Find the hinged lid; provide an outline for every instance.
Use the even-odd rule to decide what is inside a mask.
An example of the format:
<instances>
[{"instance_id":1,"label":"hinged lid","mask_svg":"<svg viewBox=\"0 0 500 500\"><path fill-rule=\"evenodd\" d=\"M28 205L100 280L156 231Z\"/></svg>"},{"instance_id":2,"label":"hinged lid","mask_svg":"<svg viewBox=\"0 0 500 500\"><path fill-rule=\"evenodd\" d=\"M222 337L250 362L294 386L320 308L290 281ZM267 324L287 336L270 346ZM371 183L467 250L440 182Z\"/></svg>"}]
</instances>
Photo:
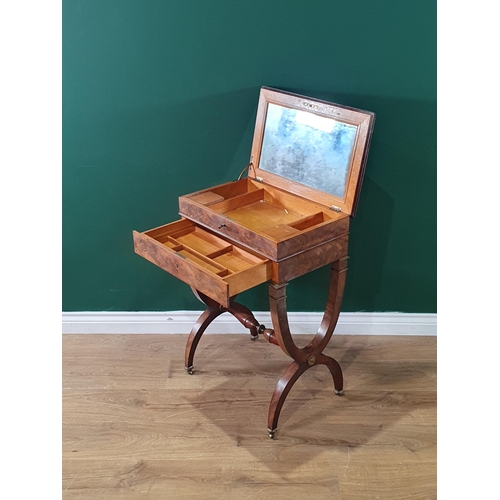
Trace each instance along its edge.
<instances>
[{"instance_id":1,"label":"hinged lid","mask_svg":"<svg viewBox=\"0 0 500 500\"><path fill-rule=\"evenodd\" d=\"M251 154L251 169L248 175L261 181L327 206L332 209L354 216L361 186L375 117L374 113L290 93L266 87L261 88Z\"/></svg>"}]
</instances>

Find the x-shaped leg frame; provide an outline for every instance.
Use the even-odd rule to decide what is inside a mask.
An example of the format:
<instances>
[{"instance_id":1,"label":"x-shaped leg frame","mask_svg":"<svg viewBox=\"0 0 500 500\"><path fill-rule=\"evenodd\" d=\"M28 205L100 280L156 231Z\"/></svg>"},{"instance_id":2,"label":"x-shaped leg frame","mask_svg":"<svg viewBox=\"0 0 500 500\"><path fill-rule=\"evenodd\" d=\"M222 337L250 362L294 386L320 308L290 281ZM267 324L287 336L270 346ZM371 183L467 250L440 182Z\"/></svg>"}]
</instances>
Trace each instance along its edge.
<instances>
[{"instance_id":1,"label":"x-shaped leg frame","mask_svg":"<svg viewBox=\"0 0 500 500\"><path fill-rule=\"evenodd\" d=\"M278 382L271 399L268 417L268 431L269 437L273 438L277 430L278 421L281 410L287 396L294 384L305 371L313 366L323 364L329 369L333 379L335 395L343 395L343 377L340 365L334 358L324 355L323 351L329 342L337 323L342 302L347 270L347 257L331 263L331 275L327 303L321 324L315 336L309 344L302 348L297 347L292 337L289 326L286 304L286 284L269 284L270 311L274 329L268 329L257 321L251 311L243 305L236 303L233 296L227 308L193 288L194 295L208 307L200 317L192 329L187 342L185 354L185 368L189 374L193 374L193 361L196 348L201 337L210 323L222 313L229 312L244 326L250 330L251 340L256 340L259 334L263 335L269 342L279 346L293 361L286 370Z\"/></svg>"}]
</instances>

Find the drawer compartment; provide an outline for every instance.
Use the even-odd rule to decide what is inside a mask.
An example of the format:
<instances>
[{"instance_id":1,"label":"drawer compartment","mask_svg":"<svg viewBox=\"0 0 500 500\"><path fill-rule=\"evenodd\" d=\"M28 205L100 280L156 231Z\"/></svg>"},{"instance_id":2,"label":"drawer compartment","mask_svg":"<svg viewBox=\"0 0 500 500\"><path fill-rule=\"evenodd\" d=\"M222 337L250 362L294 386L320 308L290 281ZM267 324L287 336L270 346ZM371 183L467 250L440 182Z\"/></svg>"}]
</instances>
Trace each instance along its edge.
<instances>
[{"instance_id":1,"label":"drawer compartment","mask_svg":"<svg viewBox=\"0 0 500 500\"><path fill-rule=\"evenodd\" d=\"M235 295L269 280L272 272L271 262L264 257L236 245L186 219L185 219L140 233L133 230L134 246L135 252L139 255L225 306L229 306L229 298Z\"/></svg>"},{"instance_id":2,"label":"drawer compartment","mask_svg":"<svg viewBox=\"0 0 500 500\"><path fill-rule=\"evenodd\" d=\"M349 217L346 213L337 212L328 207L275 187L247 178L183 196L179 197L179 211L180 215L244 246L255 250L260 254L274 261L281 261L296 254L343 235L349 233Z\"/></svg>"}]
</instances>

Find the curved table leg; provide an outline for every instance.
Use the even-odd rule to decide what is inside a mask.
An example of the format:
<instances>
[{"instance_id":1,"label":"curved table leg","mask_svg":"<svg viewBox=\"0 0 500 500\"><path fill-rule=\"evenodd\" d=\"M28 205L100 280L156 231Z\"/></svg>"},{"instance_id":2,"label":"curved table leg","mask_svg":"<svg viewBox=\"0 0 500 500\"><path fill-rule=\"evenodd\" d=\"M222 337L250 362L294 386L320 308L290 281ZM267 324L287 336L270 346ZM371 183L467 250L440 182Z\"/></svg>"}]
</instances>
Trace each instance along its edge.
<instances>
[{"instance_id":1,"label":"curved table leg","mask_svg":"<svg viewBox=\"0 0 500 500\"><path fill-rule=\"evenodd\" d=\"M347 266L345 258L333 263L331 267L331 276L327 303L322 321L317 333L311 342L305 348L298 348L292 338L288 321L286 305L286 284L280 285L270 284L270 307L274 331L273 335L281 349L294 360L285 372L276 387L271 399L268 417L268 427L269 437L273 438L276 431L279 417L283 404L291 388L298 378L310 367L319 364L325 364L333 377L335 393L339 395L343 394L343 377L341 368L336 360L323 354L323 350L329 342L338 321L345 283Z\"/></svg>"},{"instance_id":2,"label":"curved table leg","mask_svg":"<svg viewBox=\"0 0 500 500\"><path fill-rule=\"evenodd\" d=\"M257 321L250 310L244 306L235 302L233 296L230 300L229 306L225 307L193 288L194 295L209 308L200 317L190 333L186 347L185 358L185 366L189 374L193 374L193 361L196 348L202 335L211 322L221 314L228 311L247 328L250 329L252 341L256 339L259 333L264 335L268 341L279 346L293 361L280 379L273 393L270 404L268 418L268 429L269 437L273 438L276 432L280 413L287 396L294 384L304 372L312 366L322 364L328 368L333 378L335 394L339 395L343 394L343 377L341 368L338 361L322 353L333 333L339 317L346 277L347 265L347 257L334 262L331 266L331 275L327 303L321 324L313 340L305 348L298 348L292 338L289 326L286 305L286 284L270 284L270 308L274 330L267 329Z\"/></svg>"},{"instance_id":3,"label":"curved table leg","mask_svg":"<svg viewBox=\"0 0 500 500\"><path fill-rule=\"evenodd\" d=\"M277 429L277 425L281 409L288 394L294 384L302 374L308 367L307 365L300 364L294 361L286 370L277 385L272 396L269 410L268 425L268 429L269 437L273 438Z\"/></svg>"},{"instance_id":4,"label":"curved table leg","mask_svg":"<svg viewBox=\"0 0 500 500\"><path fill-rule=\"evenodd\" d=\"M334 384L334 390L335 394L339 395L343 395L343 374L341 368L339 364L335 359L322 354L317 357L316 364L322 364L326 365L330 372L332 376Z\"/></svg>"},{"instance_id":5,"label":"curved table leg","mask_svg":"<svg viewBox=\"0 0 500 500\"><path fill-rule=\"evenodd\" d=\"M230 299L229 307L225 307L221 305L214 300L192 287L192 291L197 298L208 307L198 319L196 323L193 327L188 338L185 351L185 368L189 375L193 373L193 365L194 355L198 344L203 334L212 321L225 312L231 313L244 326L250 330L251 340L256 340L265 327L258 322L251 311L246 307L241 304L234 302L235 296Z\"/></svg>"},{"instance_id":6,"label":"curved table leg","mask_svg":"<svg viewBox=\"0 0 500 500\"><path fill-rule=\"evenodd\" d=\"M188 338L185 350L185 368L188 374L193 374L193 362L196 349L200 339L206 329L214 319L221 315L223 311L216 309L208 308L199 318L193 327Z\"/></svg>"}]
</instances>

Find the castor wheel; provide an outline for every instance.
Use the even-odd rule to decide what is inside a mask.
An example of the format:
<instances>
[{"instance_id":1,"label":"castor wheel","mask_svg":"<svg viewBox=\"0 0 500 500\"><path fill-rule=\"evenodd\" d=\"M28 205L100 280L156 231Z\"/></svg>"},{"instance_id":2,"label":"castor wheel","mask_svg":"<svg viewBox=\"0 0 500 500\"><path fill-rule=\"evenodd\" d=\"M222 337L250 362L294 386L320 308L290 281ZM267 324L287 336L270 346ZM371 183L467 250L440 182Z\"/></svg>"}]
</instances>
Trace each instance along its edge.
<instances>
[{"instance_id":1,"label":"castor wheel","mask_svg":"<svg viewBox=\"0 0 500 500\"><path fill-rule=\"evenodd\" d=\"M344 395L344 391L342 390L339 391L335 389L334 392L336 395L340 396Z\"/></svg>"},{"instance_id":2,"label":"castor wheel","mask_svg":"<svg viewBox=\"0 0 500 500\"><path fill-rule=\"evenodd\" d=\"M256 336L250 336L251 341L256 341L258 339L258 335L254 335Z\"/></svg>"},{"instance_id":3,"label":"castor wheel","mask_svg":"<svg viewBox=\"0 0 500 500\"><path fill-rule=\"evenodd\" d=\"M275 434L277 429L273 430L269 430L268 428L268 434L269 438L274 439Z\"/></svg>"},{"instance_id":4,"label":"castor wheel","mask_svg":"<svg viewBox=\"0 0 500 500\"><path fill-rule=\"evenodd\" d=\"M193 373L193 366L189 366L191 367L185 367L185 369L189 375L192 375Z\"/></svg>"}]
</instances>

